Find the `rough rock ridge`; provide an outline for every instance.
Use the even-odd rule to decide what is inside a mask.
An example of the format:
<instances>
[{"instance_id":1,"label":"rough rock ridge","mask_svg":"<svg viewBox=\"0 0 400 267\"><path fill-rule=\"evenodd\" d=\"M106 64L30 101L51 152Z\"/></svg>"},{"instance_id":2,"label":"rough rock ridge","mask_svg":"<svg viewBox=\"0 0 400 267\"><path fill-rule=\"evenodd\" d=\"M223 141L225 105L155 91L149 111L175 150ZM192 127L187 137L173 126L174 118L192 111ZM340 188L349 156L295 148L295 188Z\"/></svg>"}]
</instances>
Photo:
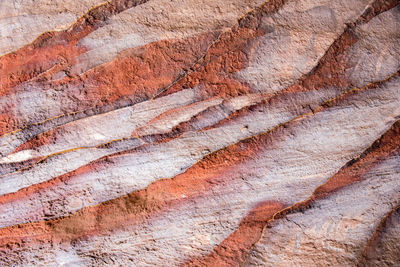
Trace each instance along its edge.
<instances>
[{"instance_id":1,"label":"rough rock ridge","mask_svg":"<svg viewBox=\"0 0 400 267\"><path fill-rule=\"evenodd\" d=\"M0 266L400 266L400 0L110 0L106 2L98 0L1 0L0 9Z\"/></svg>"}]
</instances>

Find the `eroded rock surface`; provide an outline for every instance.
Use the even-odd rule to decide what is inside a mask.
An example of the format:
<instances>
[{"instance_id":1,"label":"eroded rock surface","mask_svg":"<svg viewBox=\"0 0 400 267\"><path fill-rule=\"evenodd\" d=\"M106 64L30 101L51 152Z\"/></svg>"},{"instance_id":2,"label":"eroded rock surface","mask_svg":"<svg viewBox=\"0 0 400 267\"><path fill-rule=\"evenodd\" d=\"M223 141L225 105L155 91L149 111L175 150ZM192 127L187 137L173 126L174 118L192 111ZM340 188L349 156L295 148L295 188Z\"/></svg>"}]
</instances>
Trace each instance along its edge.
<instances>
[{"instance_id":1,"label":"eroded rock surface","mask_svg":"<svg viewBox=\"0 0 400 267\"><path fill-rule=\"evenodd\" d=\"M96 1L2 0L0 7L0 266L400 266L400 3L396 0L232 0L222 1L200 0L124 0Z\"/></svg>"}]
</instances>

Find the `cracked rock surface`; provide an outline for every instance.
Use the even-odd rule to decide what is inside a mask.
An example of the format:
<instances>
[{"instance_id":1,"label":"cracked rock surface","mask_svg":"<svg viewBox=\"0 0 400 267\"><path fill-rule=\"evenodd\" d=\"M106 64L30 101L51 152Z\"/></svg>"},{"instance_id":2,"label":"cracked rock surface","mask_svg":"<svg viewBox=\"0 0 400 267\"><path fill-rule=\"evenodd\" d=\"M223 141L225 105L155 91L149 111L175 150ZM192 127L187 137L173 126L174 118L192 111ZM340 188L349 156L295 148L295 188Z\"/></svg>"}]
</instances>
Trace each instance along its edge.
<instances>
[{"instance_id":1,"label":"cracked rock surface","mask_svg":"<svg viewBox=\"0 0 400 267\"><path fill-rule=\"evenodd\" d=\"M400 1L392 0L110 0L106 2L98 0L1 0L0 9L0 266L381 266L400 266Z\"/></svg>"}]
</instances>

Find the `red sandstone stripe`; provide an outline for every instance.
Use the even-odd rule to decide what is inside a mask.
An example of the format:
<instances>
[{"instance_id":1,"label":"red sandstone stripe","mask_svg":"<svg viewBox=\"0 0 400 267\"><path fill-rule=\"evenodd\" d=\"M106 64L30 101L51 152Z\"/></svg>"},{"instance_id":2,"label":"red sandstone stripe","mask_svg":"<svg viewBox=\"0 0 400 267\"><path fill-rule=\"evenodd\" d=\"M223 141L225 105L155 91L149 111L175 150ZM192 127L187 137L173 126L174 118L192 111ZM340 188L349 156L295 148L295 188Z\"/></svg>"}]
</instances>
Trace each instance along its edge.
<instances>
[{"instance_id":1,"label":"red sandstone stripe","mask_svg":"<svg viewBox=\"0 0 400 267\"><path fill-rule=\"evenodd\" d=\"M204 88L204 94L210 97L215 95L226 96L237 96L250 92L249 88L230 75L245 68L248 64L251 51L249 44L258 37L265 34L259 27L262 17L275 13L281 8L286 1L282 0L271 0L264 3L264 4L250 12L240 19L237 24L228 31L221 34L220 38L210 48L205 55L191 70L187 75L163 92L158 96L163 96L180 90L183 88L192 88L202 85Z\"/></svg>"},{"instance_id":2,"label":"red sandstone stripe","mask_svg":"<svg viewBox=\"0 0 400 267\"><path fill-rule=\"evenodd\" d=\"M263 228L267 218L271 218L274 214L288 206L275 201L267 201L260 204L249 212L249 214L245 216L241 223L239 224L238 229L231 234L208 255L203 258L194 258L184 264L184 266L240 266L240 263L244 262L247 254L249 250L253 245L261 237Z\"/></svg>"},{"instance_id":3,"label":"red sandstone stripe","mask_svg":"<svg viewBox=\"0 0 400 267\"><path fill-rule=\"evenodd\" d=\"M233 113L215 126L221 126L228 122L234 118L261 107L265 106L267 101L270 102L276 101L283 97L289 93L302 92L313 90L319 90L333 86L338 87L347 88L353 86L347 79L345 75L345 71L349 66L348 59L344 56L344 52L346 51L358 41L357 37L354 32L355 27L368 22L373 18L381 13L391 9L400 3L396 0L385 1L383 0L377 0L372 3L371 8L369 8L358 18L354 24L348 25L343 33L335 40L315 67L301 78L296 83L275 95L274 95L259 103L242 109ZM399 71L395 74L395 75L399 75Z\"/></svg>"},{"instance_id":4,"label":"red sandstone stripe","mask_svg":"<svg viewBox=\"0 0 400 267\"><path fill-rule=\"evenodd\" d=\"M347 25L345 30L334 42L326 52L325 54L311 72L307 74L294 85L288 88L289 91L307 90L318 89L331 86L342 87L354 86L349 82L344 74L349 65L348 59L344 57L343 53L347 50L359 40L354 32L356 27L369 22L373 18L386 11L391 9L399 4L399 0L391 0L387 1L383 0L375 0L354 23Z\"/></svg>"},{"instance_id":5,"label":"red sandstone stripe","mask_svg":"<svg viewBox=\"0 0 400 267\"><path fill-rule=\"evenodd\" d=\"M85 49L76 45L79 40L101 26L110 17L134 6L147 2L147 0L111 0L90 10L73 24L69 29L59 32L47 32L42 34L33 42L16 51L0 57L0 97L8 94L11 88L40 74L50 69L54 66L64 61L69 62L75 57L85 51Z\"/></svg>"},{"instance_id":6,"label":"red sandstone stripe","mask_svg":"<svg viewBox=\"0 0 400 267\"><path fill-rule=\"evenodd\" d=\"M79 111L107 104L112 104L119 100L127 99L134 103L150 99L156 95L159 89L164 87L171 83L186 69L193 65L205 52L218 33L214 32L208 32L184 39L180 40L164 40L146 45L142 47L134 48L126 50L122 53L113 61L94 68L83 74L76 77L68 77L58 81L53 81L41 82L41 90L58 88L64 92L63 98L76 99L76 105L68 110L66 107L66 113ZM3 124L3 129L0 128L0 134L23 127L19 119L7 115L4 119L12 123ZM11 112L5 110L1 111L6 114Z\"/></svg>"},{"instance_id":7,"label":"red sandstone stripe","mask_svg":"<svg viewBox=\"0 0 400 267\"><path fill-rule=\"evenodd\" d=\"M24 150L33 149L44 145L47 144L55 143L57 140L57 135L59 135L59 128L53 128L48 131L38 135L27 142L24 143L15 149L13 152L14 153Z\"/></svg>"},{"instance_id":8,"label":"red sandstone stripe","mask_svg":"<svg viewBox=\"0 0 400 267\"><path fill-rule=\"evenodd\" d=\"M385 159L400 151L400 119L380 138L358 158L355 162L351 162L324 184L316 189L314 193L314 198L317 199L321 198L343 187L356 182L359 182L366 173L373 167L380 162Z\"/></svg>"}]
</instances>

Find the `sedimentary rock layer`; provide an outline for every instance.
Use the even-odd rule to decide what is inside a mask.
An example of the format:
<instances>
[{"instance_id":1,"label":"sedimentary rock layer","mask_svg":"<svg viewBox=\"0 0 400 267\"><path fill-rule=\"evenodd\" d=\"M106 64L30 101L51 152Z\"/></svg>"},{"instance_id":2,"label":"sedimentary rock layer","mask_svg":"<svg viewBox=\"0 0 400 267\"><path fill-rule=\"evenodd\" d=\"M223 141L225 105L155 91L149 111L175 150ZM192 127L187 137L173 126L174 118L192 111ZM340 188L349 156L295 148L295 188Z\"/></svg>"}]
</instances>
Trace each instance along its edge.
<instances>
[{"instance_id":1,"label":"sedimentary rock layer","mask_svg":"<svg viewBox=\"0 0 400 267\"><path fill-rule=\"evenodd\" d=\"M60 1L5 1L0 4L0 205L0 265L9 266L319 266L395 266L399 264L400 146L400 6L397 0L285 0L230 0L226 1L196 0L148 0L72 1L66 4Z\"/></svg>"}]
</instances>

